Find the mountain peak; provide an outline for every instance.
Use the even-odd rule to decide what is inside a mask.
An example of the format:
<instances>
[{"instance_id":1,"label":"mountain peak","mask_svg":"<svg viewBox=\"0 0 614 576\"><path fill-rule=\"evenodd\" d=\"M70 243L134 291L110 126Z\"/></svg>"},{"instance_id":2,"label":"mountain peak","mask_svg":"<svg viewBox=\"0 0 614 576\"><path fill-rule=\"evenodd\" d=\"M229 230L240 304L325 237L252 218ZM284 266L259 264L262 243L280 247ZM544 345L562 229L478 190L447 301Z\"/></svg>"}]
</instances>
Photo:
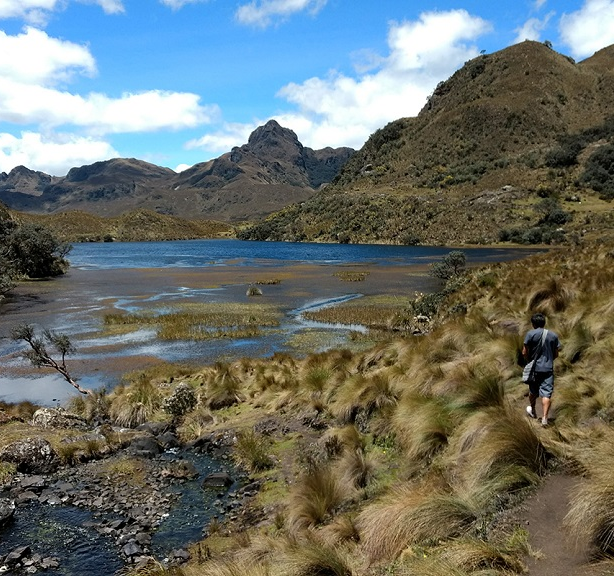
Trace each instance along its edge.
<instances>
[{"instance_id":1,"label":"mountain peak","mask_svg":"<svg viewBox=\"0 0 614 576\"><path fill-rule=\"evenodd\" d=\"M298 139L297 135L290 129L282 127L276 120L269 120L266 124L255 129L249 137L247 147L254 151L264 148L271 148L275 150L289 146L296 148L303 148Z\"/></svg>"}]
</instances>

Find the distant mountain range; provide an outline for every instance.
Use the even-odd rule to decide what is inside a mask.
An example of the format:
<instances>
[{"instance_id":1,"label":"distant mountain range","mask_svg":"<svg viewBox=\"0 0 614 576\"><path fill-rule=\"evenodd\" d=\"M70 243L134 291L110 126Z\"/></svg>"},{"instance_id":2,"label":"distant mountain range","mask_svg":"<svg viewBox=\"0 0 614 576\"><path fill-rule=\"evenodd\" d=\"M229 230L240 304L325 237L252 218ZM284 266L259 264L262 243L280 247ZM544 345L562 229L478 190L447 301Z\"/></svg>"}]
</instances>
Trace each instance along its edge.
<instances>
[{"instance_id":1,"label":"distant mountain range","mask_svg":"<svg viewBox=\"0 0 614 576\"><path fill-rule=\"evenodd\" d=\"M333 179L355 151L349 148L314 150L302 145L294 132L272 120L254 131L246 144L208 162L200 163L181 173L136 159L114 159L71 169L65 177L55 177L20 166L7 173L0 173L0 201L13 210L48 214L76 210L87 212L99 216L118 216L131 210L146 209L167 215L225 221L256 220L290 204L308 199L319 188Z\"/></svg>"},{"instance_id":2,"label":"distant mountain range","mask_svg":"<svg viewBox=\"0 0 614 576\"><path fill-rule=\"evenodd\" d=\"M138 160L118 159L73 169L63 178L55 178L20 167L0 176L0 201L17 210L46 213L75 209L112 217L128 211L147 209L165 215L232 222L251 221L247 226L208 228L209 233L234 234L243 239L331 242L458 245L492 243L501 240L532 244L574 242L614 236L614 45L579 63L543 43L527 41L492 54L483 54L469 61L435 90L418 116L399 119L377 130L357 153L347 148L314 151L301 145L294 133L272 121L254 131L246 144L214 160L199 164L179 174ZM119 223L109 234L117 238L116 230L131 228ZM167 237L171 237L175 224L167 223ZM181 238L192 233L189 227L179 231Z\"/></svg>"}]
</instances>

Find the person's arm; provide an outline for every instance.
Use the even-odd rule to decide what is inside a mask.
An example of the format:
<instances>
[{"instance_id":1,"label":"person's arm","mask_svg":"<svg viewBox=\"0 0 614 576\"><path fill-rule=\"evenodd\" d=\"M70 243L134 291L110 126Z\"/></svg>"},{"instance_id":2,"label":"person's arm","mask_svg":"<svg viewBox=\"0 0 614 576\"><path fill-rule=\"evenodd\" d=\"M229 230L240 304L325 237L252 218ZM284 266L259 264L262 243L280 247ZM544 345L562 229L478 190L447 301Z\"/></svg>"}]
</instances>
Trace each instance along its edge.
<instances>
[{"instance_id":1,"label":"person's arm","mask_svg":"<svg viewBox=\"0 0 614 576\"><path fill-rule=\"evenodd\" d=\"M523 344L522 353L523 357L528 361L529 356L528 354L528 350L526 344Z\"/></svg>"}]
</instances>

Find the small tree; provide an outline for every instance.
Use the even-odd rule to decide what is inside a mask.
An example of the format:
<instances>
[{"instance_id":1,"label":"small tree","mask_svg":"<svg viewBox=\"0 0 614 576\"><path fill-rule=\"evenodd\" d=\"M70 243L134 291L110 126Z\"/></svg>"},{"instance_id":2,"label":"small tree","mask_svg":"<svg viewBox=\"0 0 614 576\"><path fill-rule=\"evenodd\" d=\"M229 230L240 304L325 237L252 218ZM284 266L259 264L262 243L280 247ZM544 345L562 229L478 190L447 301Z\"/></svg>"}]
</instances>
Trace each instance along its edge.
<instances>
[{"instance_id":1,"label":"small tree","mask_svg":"<svg viewBox=\"0 0 614 576\"><path fill-rule=\"evenodd\" d=\"M82 388L71 376L66 365L66 356L74 352L75 349L67 335L55 333L49 330L43 330L43 337L36 336L34 328L30 325L24 324L14 328L12 332L12 338L17 341L22 340L26 342L31 348L22 354L27 359L36 367L49 367L61 374L63 378L82 394L92 394L91 390ZM61 360L55 360L47 350L47 345L51 346L60 354Z\"/></svg>"},{"instance_id":2,"label":"small tree","mask_svg":"<svg viewBox=\"0 0 614 576\"><path fill-rule=\"evenodd\" d=\"M444 256L441 262L436 262L431 265L430 272L431 275L442 280L446 281L458 276L464 272L466 264L466 256L464 252L460 251L453 251Z\"/></svg>"}]
</instances>

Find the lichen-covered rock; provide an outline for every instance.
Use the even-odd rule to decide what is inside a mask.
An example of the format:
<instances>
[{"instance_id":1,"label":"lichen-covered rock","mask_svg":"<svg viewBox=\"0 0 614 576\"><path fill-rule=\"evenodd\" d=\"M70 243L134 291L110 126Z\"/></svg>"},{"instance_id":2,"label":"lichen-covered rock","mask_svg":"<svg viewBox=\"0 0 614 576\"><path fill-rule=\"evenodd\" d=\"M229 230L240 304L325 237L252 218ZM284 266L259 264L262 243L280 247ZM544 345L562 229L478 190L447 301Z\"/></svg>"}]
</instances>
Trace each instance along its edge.
<instances>
[{"instance_id":1,"label":"lichen-covered rock","mask_svg":"<svg viewBox=\"0 0 614 576\"><path fill-rule=\"evenodd\" d=\"M39 437L30 437L28 438L14 442L4 447L0 452L0 460L15 464L17 471L22 473L37 474L53 472L60 466L60 460L58 455L48 441Z\"/></svg>"},{"instance_id":2,"label":"lichen-covered rock","mask_svg":"<svg viewBox=\"0 0 614 576\"><path fill-rule=\"evenodd\" d=\"M69 413L64 409L60 407L56 408L40 408L33 415L31 423L34 426L38 426L44 428L54 428L88 430L89 426L84 419L74 414Z\"/></svg>"}]
</instances>

